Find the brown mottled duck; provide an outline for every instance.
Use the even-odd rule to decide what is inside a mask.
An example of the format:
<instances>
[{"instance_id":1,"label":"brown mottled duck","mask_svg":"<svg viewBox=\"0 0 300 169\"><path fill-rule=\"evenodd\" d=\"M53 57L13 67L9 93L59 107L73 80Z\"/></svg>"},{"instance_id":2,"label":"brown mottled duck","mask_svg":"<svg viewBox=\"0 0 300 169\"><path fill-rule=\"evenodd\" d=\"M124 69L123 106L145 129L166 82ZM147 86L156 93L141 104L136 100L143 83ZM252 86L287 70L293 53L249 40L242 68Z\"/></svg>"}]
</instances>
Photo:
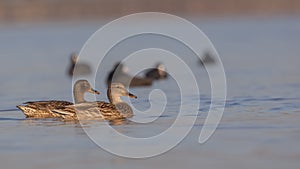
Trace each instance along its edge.
<instances>
[{"instance_id":1,"label":"brown mottled duck","mask_svg":"<svg viewBox=\"0 0 300 169\"><path fill-rule=\"evenodd\" d=\"M73 105L73 103L66 101L52 100L48 100L50 101L30 101L23 104L25 105L18 105L17 108L18 108L23 111L23 112L27 118L53 118L60 117L60 115L56 113L53 112L54 109L60 109L67 106ZM84 98L84 93L89 92L95 94L99 94L99 92L92 88L87 80L78 80L74 85L73 92L75 103L83 103L87 101Z\"/></svg>"},{"instance_id":2,"label":"brown mottled duck","mask_svg":"<svg viewBox=\"0 0 300 169\"><path fill-rule=\"evenodd\" d=\"M121 96L126 96L132 98L136 98L138 97L134 95L128 92L128 91L123 84L119 83L112 83L108 89L107 91L107 95L110 102L110 103L105 102L101 101L92 102L88 102L72 105L65 106L65 107L61 109L58 109L52 110L61 116L63 118L68 120L87 119L98 119L96 118L107 120L123 119L132 117L133 115L133 111L131 107L121 99Z\"/></svg>"}]
</instances>

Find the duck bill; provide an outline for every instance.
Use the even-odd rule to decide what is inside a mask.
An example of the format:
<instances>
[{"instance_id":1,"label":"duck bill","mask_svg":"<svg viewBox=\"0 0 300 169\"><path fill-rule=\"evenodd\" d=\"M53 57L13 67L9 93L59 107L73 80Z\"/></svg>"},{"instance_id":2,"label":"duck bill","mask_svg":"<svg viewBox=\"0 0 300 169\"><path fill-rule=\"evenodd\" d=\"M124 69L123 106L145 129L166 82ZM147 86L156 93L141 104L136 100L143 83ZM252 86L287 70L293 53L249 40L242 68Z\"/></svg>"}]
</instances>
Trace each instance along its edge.
<instances>
[{"instance_id":1,"label":"duck bill","mask_svg":"<svg viewBox=\"0 0 300 169\"><path fill-rule=\"evenodd\" d=\"M92 93L93 94L97 94L97 95L101 93L96 90L91 88L91 90L90 88L88 92Z\"/></svg>"},{"instance_id":2,"label":"duck bill","mask_svg":"<svg viewBox=\"0 0 300 169\"><path fill-rule=\"evenodd\" d=\"M128 93L128 96L131 98L135 98L136 100L137 96L131 93Z\"/></svg>"}]
</instances>

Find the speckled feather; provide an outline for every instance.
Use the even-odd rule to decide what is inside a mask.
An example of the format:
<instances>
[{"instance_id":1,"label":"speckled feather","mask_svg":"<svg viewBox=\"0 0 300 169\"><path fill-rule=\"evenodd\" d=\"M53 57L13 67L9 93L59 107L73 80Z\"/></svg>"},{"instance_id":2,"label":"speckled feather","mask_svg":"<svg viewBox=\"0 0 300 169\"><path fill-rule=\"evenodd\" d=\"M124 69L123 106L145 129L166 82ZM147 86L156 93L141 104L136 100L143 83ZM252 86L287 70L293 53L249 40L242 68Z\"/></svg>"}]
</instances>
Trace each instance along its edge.
<instances>
[{"instance_id":1,"label":"speckled feather","mask_svg":"<svg viewBox=\"0 0 300 169\"><path fill-rule=\"evenodd\" d=\"M23 111L26 117L35 118L45 118L58 117L58 115L51 110L55 109L66 106L72 105L73 103L65 101L52 100L50 101L32 101L24 103L24 105L22 105L16 106Z\"/></svg>"},{"instance_id":2,"label":"speckled feather","mask_svg":"<svg viewBox=\"0 0 300 169\"><path fill-rule=\"evenodd\" d=\"M110 120L126 118L127 117L125 114L118 111L119 109L114 105L110 103L102 102L89 102L85 103L81 103L79 104L62 107L58 109L54 109L53 112L59 114L61 118L66 119L72 120L81 119L91 119L100 118L106 120ZM122 112L125 112L129 109L122 109ZM128 114L132 114L132 111L130 107L131 112L127 112Z\"/></svg>"}]
</instances>

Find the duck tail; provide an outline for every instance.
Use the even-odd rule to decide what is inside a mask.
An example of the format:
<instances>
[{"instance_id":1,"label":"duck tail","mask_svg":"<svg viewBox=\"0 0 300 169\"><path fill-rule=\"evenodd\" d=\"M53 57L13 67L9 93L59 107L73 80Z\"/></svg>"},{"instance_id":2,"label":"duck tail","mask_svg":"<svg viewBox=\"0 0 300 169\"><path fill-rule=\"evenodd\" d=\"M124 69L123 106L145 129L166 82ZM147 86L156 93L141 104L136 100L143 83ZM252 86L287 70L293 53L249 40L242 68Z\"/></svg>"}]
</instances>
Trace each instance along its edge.
<instances>
[{"instance_id":1,"label":"duck tail","mask_svg":"<svg viewBox=\"0 0 300 169\"><path fill-rule=\"evenodd\" d=\"M26 117L30 117L33 116L34 112L34 110L32 110L32 108L26 106L20 105L15 106L20 109L24 114Z\"/></svg>"},{"instance_id":2,"label":"duck tail","mask_svg":"<svg viewBox=\"0 0 300 169\"><path fill-rule=\"evenodd\" d=\"M24 112L25 110L25 106L19 105L15 106L22 111Z\"/></svg>"}]
</instances>

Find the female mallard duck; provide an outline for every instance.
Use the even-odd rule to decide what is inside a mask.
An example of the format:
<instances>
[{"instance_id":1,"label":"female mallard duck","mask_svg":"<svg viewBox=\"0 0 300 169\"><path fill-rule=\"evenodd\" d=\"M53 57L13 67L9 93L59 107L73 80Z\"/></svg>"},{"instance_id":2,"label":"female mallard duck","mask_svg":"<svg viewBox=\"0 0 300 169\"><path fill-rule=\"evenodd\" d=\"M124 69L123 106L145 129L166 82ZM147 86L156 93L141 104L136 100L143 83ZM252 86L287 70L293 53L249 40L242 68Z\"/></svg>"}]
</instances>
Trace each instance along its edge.
<instances>
[{"instance_id":1,"label":"female mallard duck","mask_svg":"<svg viewBox=\"0 0 300 169\"><path fill-rule=\"evenodd\" d=\"M48 101L32 101L24 103L26 105L19 105L16 107L23 111L26 117L37 118L51 118L60 117L58 114L53 112L52 110L71 105L73 105L73 103L67 101L63 101L52 100ZM89 92L95 94L99 94L99 92L93 89L90 85L88 81L84 80L78 80L74 85L73 93L75 101L75 103L82 103L86 102L84 98L84 94L85 92Z\"/></svg>"},{"instance_id":2,"label":"female mallard duck","mask_svg":"<svg viewBox=\"0 0 300 169\"><path fill-rule=\"evenodd\" d=\"M167 75L165 67L162 63L158 63L155 68L153 68L149 70L145 73L145 77L150 79L157 80L163 79L167 78Z\"/></svg>"},{"instance_id":3,"label":"female mallard duck","mask_svg":"<svg viewBox=\"0 0 300 169\"><path fill-rule=\"evenodd\" d=\"M127 73L126 67L121 63L119 62L117 63L116 63L114 68L109 74L107 77L107 86L110 86L111 83L121 83L127 86L133 87L142 86L148 86L152 85L152 80L148 78L134 76L134 77Z\"/></svg>"},{"instance_id":4,"label":"female mallard duck","mask_svg":"<svg viewBox=\"0 0 300 169\"><path fill-rule=\"evenodd\" d=\"M107 95L110 102L110 103L105 102L101 101L92 102L88 102L72 105L65 106L64 108L52 110L61 116L62 118L71 120L84 119L93 119L100 118L106 120L112 120L119 119L128 118L133 116L133 112L131 107L121 99L121 96L127 96L131 98L136 98L138 97L128 92L124 85L120 83L112 83L108 89L107 91Z\"/></svg>"},{"instance_id":5,"label":"female mallard duck","mask_svg":"<svg viewBox=\"0 0 300 169\"><path fill-rule=\"evenodd\" d=\"M72 77L75 72L77 76L78 75L86 75L91 74L92 70L90 66L86 63L82 63L78 62L78 55L76 53L72 53L71 56L71 64L68 71L69 76ZM75 66L76 64L76 72L75 71L74 73Z\"/></svg>"}]
</instances>

